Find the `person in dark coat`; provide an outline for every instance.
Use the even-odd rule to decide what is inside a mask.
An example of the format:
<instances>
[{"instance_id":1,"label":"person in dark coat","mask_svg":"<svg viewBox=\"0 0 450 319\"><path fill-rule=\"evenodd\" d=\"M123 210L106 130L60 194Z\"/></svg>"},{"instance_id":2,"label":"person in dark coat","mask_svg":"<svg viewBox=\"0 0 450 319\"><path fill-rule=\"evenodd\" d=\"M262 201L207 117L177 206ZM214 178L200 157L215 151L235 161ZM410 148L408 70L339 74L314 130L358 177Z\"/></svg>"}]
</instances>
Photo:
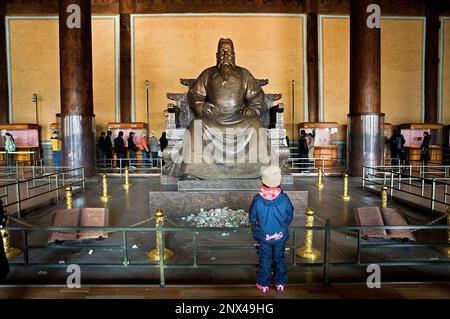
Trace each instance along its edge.
<instances>
[{"instance_id":1,"label":"person in dark coat","mask_svg":"<svg viewBox=\"0 0 450 319\"><path fill-rule=\"evenodd\" d=\"M106 133L105 132L101 132L101 135L98 140L97 145L98 153L101 166L103 168L105 167L106 159L106 148L105 137Z\"/></svg>"},{"instance_id":2,"label":"person in dark coat","mask_svg":"<svg viewBox=\"0 0 450 319\"><path fill-rule=\"evenodd\" d=\"M300 165L300 171L303 172L308 171L309 167L309 159L308 155L309 151L306 131L305 130L301 130L298 149L299 149Z\"/></svg>"},{"instance_id":3,"label":"person in dark coat","mask_svg":"<svg viewBox=\"0 0 450 319\"><path fill-rule=\"evenodd\" d=\"M398 165L403 162L403 155L405 140L404 136L400 133L399 133L397 129L393 129L393 135L389 138L388 143L390 147L391 157L391 165Z\"/></svg>"},{"instance_id":4,"label":"person in dark coat","mask_svg":"<svg viewBox=\"0 0 450 319\"><path fill-rule=\"evenodd\" d=\"M124 135L123 131L120 131L118 135L119 136L114 139L114 151L116 154L116 169L120 169L123 167L127 166L127 162L123 160L127 158L127 157L125 145L123 135Z\"/></svg>"},{"instance_id":5,"label":"person in dark coat","mask_svg":"<svg viewBox=\"0 0 450 319\"><path fill-rule=\"evenodd\" d=\"M160 148L163 153L164 149L168 146L168 140L166 136L166 132L163 132L159 140L160 144Z\"/></svg>"},{"instance_id":6,"label":"person in dark coat","mask_svg":"<svg viewBox=\"0 0 450 319\"><path fill-rule=\"evenodd\" d=\"M3 243L3 238L1 238L0 245L0 282L2 282L7 276L10 271L9 265L4 248ZM0 229L2 229L7 226L6 225L7 219L6 213L3 207L3 203L0 199Z\"/></svg>"},{"instance_id":7,"label":"person in dark coat","mask_svg":"<svg viewBox=\"0 0 450 319\"><path fill-rule=\"evenodd\" d=\"M105 138L105 143L106 159L109 161L111 161L111 165L112 167L113 151L113 145L111 135L112 137L112 131L108 131L107 134L107 136Z\"/></svg>"},{"instance_id":8,"label":"person in dark coat","mask_svg":"<svg viewBox=\"0 0 450 319\"><path fill-rule=\"evenodd\" d=\"M160 145L161 152L165 151L164 150L168 145L168 140L166 136L166 132L163 132L159 140L160 144ZM162 163L163 167L165 165L165 161L163 160L162 159Z\"/></svg>"},{"instance_id":9,"label":"person in dark coat","mask_svg":"<svg viewBox=\"0 0 450 319\"><path fill-rule=\"evenodd\" d=\"M128 141L128 147L130 162L130 169L136 169L136 165L135 160L131 160L136 158L136 153L139 149L135 143L134 141L134 137L135 133L134 132L130 132L129 134Z\"/></svg>"},{"instance_id":10,"label":"person in dark coat","mask_svg":"<svg viewBox=\"0 0 450 319\"><path fill-rule=\"evenodd\" d=\"M280 187L281 181L281 171L279 167L275 166L271 166L263 169L262 176L263 185L260 189L259 193L255 195L251 204L249 212L249 219L252 226L253 237L257 242L259 265L256 275L256 288L265 293L268 291L273 268L275 284L277 291L282 292L288 279L287 271L285 263L285 248L286 242L289 238L289 226L292 221L294 208L287 194L283 193Z\"/></svg>"},{"instance_id":11,"label":"person in dark coat","mask_svg":"<svg viewBox=\"0 0 450 319\"><path fill-rule=\"evenodd\" d=\"M430 159L431 159L430 152L430 147L431 137L430 133L425 131L423 134L424 137L423 138L421 146L421 150L420 161L424 164L422 165L427 166Z\"/></svg>"}]
</instances>

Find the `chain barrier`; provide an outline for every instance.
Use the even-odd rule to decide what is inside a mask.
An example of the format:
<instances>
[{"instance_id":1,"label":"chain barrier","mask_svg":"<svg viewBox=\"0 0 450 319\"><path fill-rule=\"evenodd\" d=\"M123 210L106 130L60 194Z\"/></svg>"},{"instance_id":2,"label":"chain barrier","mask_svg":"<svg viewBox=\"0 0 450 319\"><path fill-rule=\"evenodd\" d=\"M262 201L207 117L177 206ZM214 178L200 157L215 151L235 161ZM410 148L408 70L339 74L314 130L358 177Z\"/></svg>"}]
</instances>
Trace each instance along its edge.
<instances>
[{"instance_id":1,"label":"chain barrier","mask_svg":"<svg viewBox=\"0 0 450 319\"><path fill-rule=\"evenodd\" d=\"M414 229L412 230L408 230L403 232L395 233L397 234L381 235L372 235L369 237L378 238L383 238L387 239L398 238L398 236L400 236L404 234L412 234L422 229ZM447 217L447 214L442 214L442 215L430 221L423 225L424 226L430 226L435 224L443 219ZM353 235L358 236L358 232L357 231L349 230L344 230L342 231ZM315 215L315 219L316 218L323 223L327 223L325 219L319 216ZM335 226L341 227L345 227L349 225L332 224Z\"/></svg>"},{"instance_id":2,"label":"chain barrier","mask_svg":"<svg viewBox=\"0 0 450 319\"><path fill-rule=\"evenodd\" d=\"M16 218L9 216L8 215L8 219L29 228L38 227L37 225L30 224ZM146 219L134 224L127 226L127 228L133 228L144 224L154 219L153 215L152 217ZM119 231L106 231L106 233L112 233L117 232Z\"/></svg>"}]
</instances>

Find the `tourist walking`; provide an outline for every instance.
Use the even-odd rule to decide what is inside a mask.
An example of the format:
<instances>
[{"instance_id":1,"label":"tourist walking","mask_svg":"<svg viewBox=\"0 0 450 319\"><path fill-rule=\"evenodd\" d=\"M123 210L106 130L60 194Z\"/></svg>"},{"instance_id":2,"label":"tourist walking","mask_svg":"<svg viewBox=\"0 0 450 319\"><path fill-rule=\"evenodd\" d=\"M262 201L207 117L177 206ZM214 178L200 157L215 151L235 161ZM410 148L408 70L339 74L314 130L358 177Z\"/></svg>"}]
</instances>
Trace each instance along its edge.
<instances>
[{"instance_id":1,"label":"tourist walking","mask_svg":"<svg viewBox=\"0 0 450 319\"><path fill-rule=\"evenodd\" d=\"M160 149L159 143L158 142L154 136L155 135L151 132L149 132L149 144L151 153L152 161L152 167L157 167L158 165L158 153Z\"/></svg>"},{"instance_id":2,"label":"tourist walking","mask_svg":"<svg viewBox=\"0 0 450 319\"><path fill-rule=\"evenodd\" d=\"M121 169L126 166L127 166L126 158L127 157L124 138L123 137L124 134L123 131L119 131L118 135L114 140L114 151L116 154L116 169Z\"/></svg>"},{"instance_id":3,"label":"tourist walking","mask_svg":"<svg viewBox=\"0 0 450 319\"><path fill-rule=\"evenodd\" d=\"M285 246L286 242L289 238L289 231L288 227L292 221L294 208L287 194L282 191L280 187L281 181L281 169L275 165L262 169L262 186L259 191L254 197L249 210L249 217L252 227L253 237L257 242L257 251L259 262L258 269L256 275L256 288L265 293L268 291L273 270L273 277L277 291L282 292L287 281L288 277L285 261Z\"/></svg>"},{"instance_id":4,"label":"tourist walking","mask_svg":"<svg viewBox=\"0 0 450 319\"><path fill-rule=\"evenodd\" d=\"M421 160L422 164L422 165L427 166L431 158L430 153L430 148L431 136L429 132L425 131L423 134L423 138L421 146L420 162Z\"/></svg>"},{"instance_id":5,"label":"tourist walking","mask_svg":"<svg viewBox=\"0 0 450 319\"><path fill-rule=\"evenodd\" d=\"M147 168L149 163L148 158L149 160L149 156L150 150L148 144L147 133L144 132L140 140L139 147L140 151L141 149L142 159L142 168Z\"/></svg>"},{"instance_id":6,"label":"tourist walking","mask_svg":"<svg viewBox=\"0 0 450 319\"><path fill-rule=\"evenodd\" d=\"M139 149L136 145L134 141L134 137L135 133L134 132L130 132L129 134L128 141L128 147L130 162L129 167L132 169L136 169L136 161L132 159L136 159L136 151L140 150Z\"/></svg>"},{"instance_id":7,"label":"tourist walking","mask_svg":"<svg viewBox=\"0 0 450 319\"><path fill-rule=\"evenodd\" d=\"M391 165L398 165L403 164L403 160L404 156L403 156L405 140L404 136L400 133L399 133L397 129L393 129L393 135L389 138L388 143L390 147L391 157Z\"/></svg>"},{"instance_id":8,"label":"tourist walking","mask_svg":"<svg viewBox=\"0 0 450 319\"><path fill-rule=\"evenodd\" d=\"M59 167L61 163L61 156L62 146L62 142L58 135L58 132L55 130L52 135L50 139L52 148L53 158L53 166L55 167Z\"/></svg>"},{"instance_id":9,"label":"tourist walking","mask_svg":"<svg viewBox=\"0 0 450 319\"><path fill-rule=\"evenodd\" d=\"M100 162L101 168L104 168L106 165L106 145L105 138L106 133L105 132L101 132L101 135L98 140L97 144L98 154Z\"/></svg>"},{"instance_id":10,"label":"tourist walking","mask_svg":"<svg viewBox=\"0 0 450 319\"><path fill-rule=\"evenodd\" d=\"M112 131L108 130L107 135L105 138L105 149L106 153L105 155L108 162L107 167L111 167L114 165L112 164L113 158L113 148L112 135Z\"/></svg>"},{"instance_id":11,"label":"tourist walking","mask_svg":"<svg viewBox=\"0 0 450 319\"><path fill-rule=\"evenodd\" d=\"M310 166L314 167L314 160L315 142L315 138L313 134L312 133L308 133L306 137L307 141L308 151L308 157Z\"/></svg>"},{"instance_id":12,"label":"tourist walking","mask_svg":"<svg viewBox=\"0 0 450 319\"><path fill-rule=\"evenodd\" d=\"M16 148L13 136L8 132L6 133L5 134L5 149L7 157L7 166L12 167L16 164L15 163L14 153L16 150Z\"/></svg>"},{"instance_id":13,"label":"tourist walking","mask_svg":"<svg viewBox=\"0 0 450 319\"><path fill-rule=\"evenodd\" d=\"M301 130L298 148L299 149L300 165L300 172L304 172L308 171L309 159L308 152L309 154L308 143L306 137L306 132L305 130Z\"/></svg>"}]
</instances>

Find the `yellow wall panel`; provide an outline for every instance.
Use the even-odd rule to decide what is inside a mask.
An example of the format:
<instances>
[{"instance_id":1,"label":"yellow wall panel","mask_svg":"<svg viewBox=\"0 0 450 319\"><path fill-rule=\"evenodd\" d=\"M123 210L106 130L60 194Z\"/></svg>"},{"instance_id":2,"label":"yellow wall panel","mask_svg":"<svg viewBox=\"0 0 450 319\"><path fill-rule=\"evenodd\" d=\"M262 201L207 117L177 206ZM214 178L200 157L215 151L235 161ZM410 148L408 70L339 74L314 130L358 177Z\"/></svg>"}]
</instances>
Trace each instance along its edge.
<instances>
[{"instance_id":1,"label":"yellow wall panel","mask_svg":"<svg viewBox=\"0 0 450 319\"><path fill-rule=\"evenodd\" d=\"M337 18L323 18L323 40L322 44L323 52L322 64L323 72L323 107L324 121L329 122L337 122L341 124L346 124L349 107L349 70L350 66L349 62L350 58L350 24L349 19Z\"/></svg>"},{"instance_id":2,"label":"yellow wall panel","mask_svg":"<svg viewBox=\"0 0 450 319\"><path fill-rule=\"evenodd\" d=\"M35 108L32 99L33 92L38 95L38 105L39 123L42 127L41 134L42 140L48 140L51 134L49 124L56 121L55 115L60 112L60 87L59 64L59 50L58 19L38 20L17 20L9 20L10 33L11 67L11 84L13 112L13 122L20 123L36 123Z\"/></svg>"},{"instance_id":3,"label":"yellow wall panel","mask_svg":"<svg viewBox=\"0 0 450 319\"><path fill-rule=\"evenodd\" d=\"M443 30L443 37L442 41L443 47L443 55L441 60L442 66L442 89L441 94L442 102L442 123L446 125L450 125L450 20L445 19L442 26Z\"/></svg>"},{"instance_id":4,"label":"yellow wall panel","mask_svg":"<svg viewBox=\"0 0 450 319\"><path fill-rule=\"evenodd\" d=\"M34 105L31 100L33 92L38 94L39 123L42 127L41 139L45 141L51 136L50 124L56 122L56 114L60 112L59 28L57 19L13 19L9 20L10 32L10 45L13 117L13 121L17 123L36 123ZM93 74L94 112L96 116L96 124L99 131L105 129L107 123L115 120L115 46L114 42L115 28L113 18L106 19L93 19L92 27L93 37Z\"/></svg>"},{"instance_id":5,"label":"yellow wall panel","mask_svg":"<svg viewBox=\"0 0 450 319\"><path fill-rule=\"evenodd\" d=\"M385 122L393 124L410 123L414 123L421 122L422 98L422 80L423 56L422 52L423 44L423 36L422 32L423 20L405 20L383 19L381 31L381 111L385 113Z\"/></svg>"},{"instance_id":6,"label":"yellow wall panel","mask_svg":"<svg viewBox=\"0 0 450 319\"><path fill-rule=\"evenodd\" d=\"M289 135L291 135L292 112L291 93L291 79L296 81L295 103L296 111L295 123L303 122L303 19L299 17L240 16L164 17L141 16L135 18L134 41L136 121L147 121L146 109L145 80L150 82L150 126L159 137L164 127L163 111L170 101L166 97L166 92L186 92L187 88L179 83L179 78L195 78L206 68L216 64L215 55L220 37L233 39L237 65L247 68L256 78L269 79L269 84L263 88L266 93L283 93L281 102L286 104L285 120Z\"/></svg>"},{"instance_id":7,"label":"yellow wall panel","mask_svg":"<svg viewBox=\"0 0 450 319\"><path fill-rule=\"evenodd\" d=\"M115 121L115 103L116 101L115 94L115 25L113 19L109 18L107 19L93 19L92 25L93 71L93 85L94 107L97 135L100 135L100 132L106 130L107 123Z\"/></svg>"},{"instance_id":8,"label":"yellow wall panel","mask_svg":"<svg viewBox=\"0 0 450 319\"><path fill-rule=\"evenodd\" d=\"M416 19L399 20L386 18L382 19L381 38L381 111L386 114L385 121L394 124L413 122L420 122L422 99L422 63L423 59L422 50L423 46L422 27L422 20ZM323 96L324 120L346 124L349 107L350 37L350 24L348 18L341 18L323 17L323 59L322 63L323 71Z\"/></svg>"}]
</instances>

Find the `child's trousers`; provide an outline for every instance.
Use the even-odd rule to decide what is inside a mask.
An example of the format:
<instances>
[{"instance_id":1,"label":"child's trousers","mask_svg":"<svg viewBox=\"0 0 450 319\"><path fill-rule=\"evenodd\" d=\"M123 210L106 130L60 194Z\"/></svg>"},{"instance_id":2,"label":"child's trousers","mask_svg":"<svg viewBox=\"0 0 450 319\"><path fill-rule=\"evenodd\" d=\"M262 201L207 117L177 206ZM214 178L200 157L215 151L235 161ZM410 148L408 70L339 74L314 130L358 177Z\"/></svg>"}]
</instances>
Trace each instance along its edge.
<instances>
[{"instance_id":1,"label":"child's trousers","mask_svg":"<svg viewBox=\"0 0 450 319\"><path fill-rule=\"evenodd\" d=\"M256 275L256 283L263 286L269 286L271 280L272 274L272 266L273 268L273 279L278 285L287 283L288 278L287 271L285 263L285 241L280 243L260 243L260 247L258 249L259 266Z\"/></svg>"}]
</instances>

